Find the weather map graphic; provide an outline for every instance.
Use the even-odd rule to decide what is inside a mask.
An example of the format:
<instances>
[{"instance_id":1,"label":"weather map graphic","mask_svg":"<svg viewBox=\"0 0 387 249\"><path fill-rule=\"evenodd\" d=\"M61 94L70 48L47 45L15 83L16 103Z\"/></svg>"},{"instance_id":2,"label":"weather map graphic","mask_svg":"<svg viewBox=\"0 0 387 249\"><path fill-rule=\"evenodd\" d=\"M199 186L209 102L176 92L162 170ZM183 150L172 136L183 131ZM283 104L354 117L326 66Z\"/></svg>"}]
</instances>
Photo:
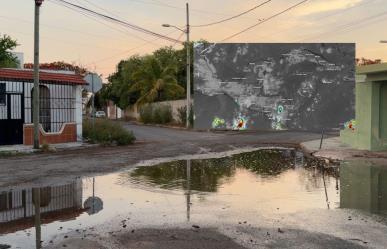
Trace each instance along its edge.
<instances>
[{"instance_id":1,"label":"weather map graphic","mask_svg":"<svg viewBox=\"0 0 387 249\"><path fill-rule=\"evenodd\" d=\"M194 129L224 129L241 130L245 129L302 130L315 130L339 128L346 122L354 117L355 85L355 44L351 43L257 43L194 43Z\"/></svg>"}]
</instances>

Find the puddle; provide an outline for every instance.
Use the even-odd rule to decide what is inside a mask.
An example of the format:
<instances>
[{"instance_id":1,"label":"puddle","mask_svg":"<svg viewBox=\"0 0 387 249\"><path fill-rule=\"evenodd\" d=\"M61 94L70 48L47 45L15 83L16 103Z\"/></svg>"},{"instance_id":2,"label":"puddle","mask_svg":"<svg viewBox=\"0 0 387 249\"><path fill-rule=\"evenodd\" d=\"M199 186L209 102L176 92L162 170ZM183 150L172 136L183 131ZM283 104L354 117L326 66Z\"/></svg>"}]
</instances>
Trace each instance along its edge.
<instances>
[{"instance_id":1,"label":"puddle","mask_svg":"<svg viewBox=\"0 0 387 249\"><path fill-rule=\"evenodd\" d=\"M264 219L276 219L282 214L302 213L311 210L334 210L341 207L365 210L371 212L384 213L387 209L387 169L357 162L340 166L340 182L338 168L333 168L322 171L320 167L315 167L298 152L293 150L261 150L221 158L190 160L183 160L138 168L128 171L90 178L80 178L63 185L47 186L33 189L13 187L12 190L0 191L0 244L8 244L15 248L35 248L36 241L42 240L43 246L65 239L68 233L83 234L96 231L102 235L114 230L123 229L127 226L139 228L166 227L176 227L183 224L215 225L221 223L237 224L242 223L258 224ZM40 213L40 219L35 219L35 212ZM32 203L41 203L36 206Z\"/></svg>"}]
</instances>

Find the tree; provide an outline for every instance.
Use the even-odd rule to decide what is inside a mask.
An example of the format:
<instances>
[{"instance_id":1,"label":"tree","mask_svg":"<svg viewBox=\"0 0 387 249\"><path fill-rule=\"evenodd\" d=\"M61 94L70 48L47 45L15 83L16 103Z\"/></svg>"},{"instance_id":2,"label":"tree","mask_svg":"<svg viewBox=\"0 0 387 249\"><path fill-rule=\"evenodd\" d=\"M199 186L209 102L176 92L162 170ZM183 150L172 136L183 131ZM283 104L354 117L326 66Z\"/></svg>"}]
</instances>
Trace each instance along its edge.
<instances>
[{"instance_id":1,"label":"tree","mask_svg":"<svg viewBox=\"0 0 387 249\"><path fill-rule=\"evenodd\" d=\"M10 51L14 50L18 45L16 40L13 40L10 36L6 35L3 35L3 37L0 37L0 68L10 67L15 68L13 67L17 67L18 61L17 59Z\"/></svg>"},{"instance_id":2,"label":"tree","mask_svg":"<svg viewBox=\"0 0 387 249\"><path fill-rule=\"evenodd\" d=\"M123 60L118 64L116 72L108 77L109 83L102 91L102 95L105 100L112 100L116 105L122 109L124 109L131 105L136 103L139 96L139 92L129 90L134 83L133 74L139 70L143 62L143 58L137 55L134 55L127 60Z\"/></svg>"},{"instance_id":3,"label":"tree","mask_svg":"<svg viewBox=\"0 0 387 249\"><path fill-rule=\"evenodd\" d=\"M163 67L159 59L155 57L150 55L145 57L143 63L142 67L136 72L133 75L135 83L131 86L130 91L133 92L140 92L140 96L135 104L143 105L142 104L158 101L168 100L181 98L184 94L184 88L178 85L176 77L176 67L173 65Z\"/></svg>"}]
</instances>

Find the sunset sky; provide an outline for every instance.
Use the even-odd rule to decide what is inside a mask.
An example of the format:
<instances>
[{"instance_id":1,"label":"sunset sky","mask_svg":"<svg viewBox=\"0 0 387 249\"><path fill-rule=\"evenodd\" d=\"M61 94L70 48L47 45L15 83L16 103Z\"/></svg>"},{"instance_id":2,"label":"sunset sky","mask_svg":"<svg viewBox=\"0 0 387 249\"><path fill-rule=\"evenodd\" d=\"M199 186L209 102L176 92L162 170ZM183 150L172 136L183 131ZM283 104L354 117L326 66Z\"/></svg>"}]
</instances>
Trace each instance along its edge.
<instances>
[{"instance_id":1,"label":"sunset sky","mask_svg":"<svg viewBox=\"0 0 387 249\"><path fill-rule=\"evenodd\" d=\"M379 40L387 40L387 0L311 0L292 10L227 41L228 42L357 42L357 57L387 60L387 44L380 44ZM102 74L105 77L114 72L118 62L132 55L148 53L162 46L173 45L177 48L181 45L161 40L151 36L110 23L98 18L86 16L58 4L58 0L45 0L41 9L41 62L63 61L76 63ZM185 25L185 0L66 0L68 1L126 21L156 32L166 34L171 37L185 39L181 32L170 28L160 27L164 22L181 27ZM19 45L16 51L24 53L25 62L32 62L33 52L33 32L34 0L9 0L2 2L0 10L0 33L9 35L18 41ZM239 18L220 24L203 28L192 28L191 35L193 40L203 39L213 42L217 42L252 25L301 1L302 0L273 0L263 6ZM197 25L209 23L235 15L268 0L189 0L191 12L191 25Z\"/></svg>"}]
</instances>

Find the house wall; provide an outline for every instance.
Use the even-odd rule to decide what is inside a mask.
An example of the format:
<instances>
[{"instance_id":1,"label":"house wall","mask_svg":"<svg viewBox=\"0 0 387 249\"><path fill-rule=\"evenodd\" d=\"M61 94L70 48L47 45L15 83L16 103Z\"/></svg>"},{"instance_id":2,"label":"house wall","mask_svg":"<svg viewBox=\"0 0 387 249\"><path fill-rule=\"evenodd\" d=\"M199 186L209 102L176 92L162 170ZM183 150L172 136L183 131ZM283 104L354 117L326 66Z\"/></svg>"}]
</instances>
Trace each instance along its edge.
<instances>
[{"instance_id":1,"label":"house wall","mask_svg":"<svg viewBox=\"0 0 387 249\"><path fill-rule=\"evenodd\" d=\"M186 106L186 99L180 99L182 100L165 101L157 102L150 104L153 105L167 105L171 106L173 118L177 123L179 121L178 110L178 109ZM140 118L139 112L139 108L135 105L130 107L125 110L124 115L127 118L133 118L139 120Z\"/></svg>"},{"instance_id":2,"label":"house wall","mask_svg":"<svg viewBox=\"0 0 387 249\"><path fill-rule=\"evenodd\" d=\"M374 151L387 150L387 137L386 133L387 127L387 74L385 74L384 79L386 79L384 82L382 76L377 75L377 77L371 76L367 76L365 81L356 83L356 127L354 131L347 129L342 130L340 133L341 140L345 143L355 148Z\"/></svg>"},{"instance_id":3,"label":"house wall","mask_svg":"<svg viewBox=\"0 0 387 249\"><path fill-rule=\"evenodd\" d=\"M41 125L39 131L40 131L39 142L41 144L46 144L65 143L76 142L77 140L77 127L76 123L67 123L63 125L61 130L57 132L51 132L49 133L45 132ZM34 129L33 124L25 124L23 128L23 144L26 145L33 145L33 131Z\"/></svg>"},{"instance_id":4,"label":"house wall","mask_svg":"<svg viewBox=\"0 0 387 249\"><path fill-rule=\"evenodd\" d=\"M118 119L122 118L123 114L123 113L122 109L121 109L115 105L113 101L109 101L108 103L107 110L107 117L110 119Z\"/></svg>"},{"instance_id":5,"label":"house wall","mask_svg":"<svg viewBox=\"0 0 387 249\"><path fill-rule=\"evenodd\" d=\"M60 84L40 84L48 88L50 96L48 100L50 109L48 113L50 120L48 125L41 126L40 139L41 143L58 143L82 141L82 86L78 85ZM31 145L33 132L32 123L32 97L33 83L29 82L24 82L0 81L0 83L5 83L7 94L19 94L17 95L11 95L11 119L20 119L20 135L23 131L23 139L16 143L23 143L27 145ZM5 105L0 105L0 121L7 122L7 110L9 103ZM9 128L14 130L13 126ZM24 127L21 126L24 122Z\"/></svg>"},{"instance_id":6,"label":"house wall","mask_svg":"<svg viewBox=\"0 0 387 249\"><path fill-rule=\"evenodd\" d=\"M49 89L50 93L51 125L51 130L45 132L57 132L62 128L62 124L66 123L75 122L76 120L75 116L77 89L78 86L70 85L43 84L42 84L41 84ZM32 123L32 114L31 110L32 106L32 100L31 95L33 87L33 83L25 83L25 88L24 92L25 96L25 123L28 124Z\"/></svg>"}]
</instances>

